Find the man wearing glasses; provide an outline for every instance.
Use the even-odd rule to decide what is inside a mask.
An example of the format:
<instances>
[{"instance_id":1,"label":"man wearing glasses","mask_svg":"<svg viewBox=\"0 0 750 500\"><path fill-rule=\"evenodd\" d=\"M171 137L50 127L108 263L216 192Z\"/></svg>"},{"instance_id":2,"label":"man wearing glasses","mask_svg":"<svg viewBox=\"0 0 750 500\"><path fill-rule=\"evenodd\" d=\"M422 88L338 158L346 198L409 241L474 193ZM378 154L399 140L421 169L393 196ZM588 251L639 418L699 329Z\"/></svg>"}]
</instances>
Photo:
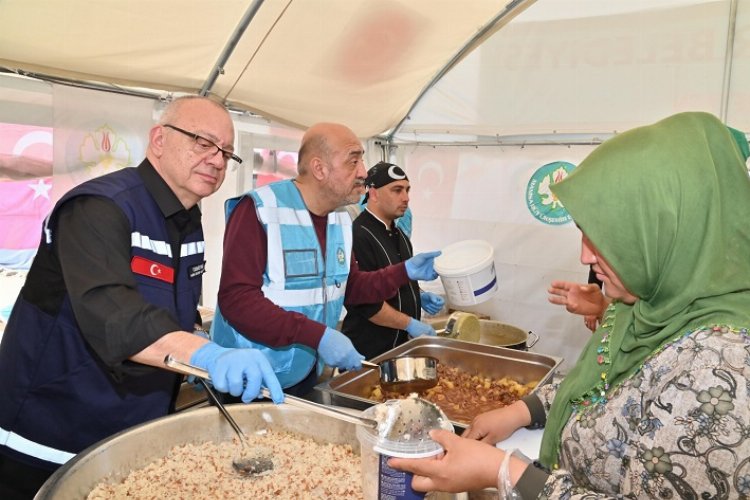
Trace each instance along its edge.
<instances>
[{"instance_id":1,"label":"man wearing glasses","mask_svg":"<svg viewBox=\"0 0 750 500\"><path fill-rule=\"evenodd\" d=\"M0 493L0 498L30 498L52 471L88 446L119 431L172 412L181 377L163 369L166 354L208 370L215 387L249 402L258 395L261 384L268 387L277 402L284 400L280 385L264 355L255 349L227 349L194 334L205 259L199 200L219 190L229 160L242 161L233 153L234 127L226 108L204 97L190 96L173 101L150 132L146 158L137 168L128 168L85 182L63 196L46 220L39 248L0 344Z\"/></svg>"}]
</instances>

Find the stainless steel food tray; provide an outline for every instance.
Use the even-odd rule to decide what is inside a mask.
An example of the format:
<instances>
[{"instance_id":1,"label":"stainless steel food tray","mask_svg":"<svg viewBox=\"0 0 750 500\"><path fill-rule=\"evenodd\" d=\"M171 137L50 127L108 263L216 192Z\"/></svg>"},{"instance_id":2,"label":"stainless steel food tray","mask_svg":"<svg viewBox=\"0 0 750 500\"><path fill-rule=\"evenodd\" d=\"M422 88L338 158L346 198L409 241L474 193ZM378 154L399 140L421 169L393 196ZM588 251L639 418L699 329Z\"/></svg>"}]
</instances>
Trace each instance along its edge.
<instances>
[{"instance_id":1,"label":"stainless steel food tray","mask_svg":"<svg viewBox=\"0 0 750 500\"><path fill-rule=\"evenodd\" d=\"M564 358L542 354L439 337L420 337L411 340L371 360L376 363L399 355L422 356L431 356L437 358L444 365L460 369L467 372L497 379L508 376L523 384L536 380L540 381L537 387L549 382ZM364 410L378 402L368 398L374 386L379 384L378 370L362 370L360 371L343 373L317 385L315 389L322 392L322 403ZM457 432L461 432L468 425L452 420Z\"/></svg>"}]
</instances>

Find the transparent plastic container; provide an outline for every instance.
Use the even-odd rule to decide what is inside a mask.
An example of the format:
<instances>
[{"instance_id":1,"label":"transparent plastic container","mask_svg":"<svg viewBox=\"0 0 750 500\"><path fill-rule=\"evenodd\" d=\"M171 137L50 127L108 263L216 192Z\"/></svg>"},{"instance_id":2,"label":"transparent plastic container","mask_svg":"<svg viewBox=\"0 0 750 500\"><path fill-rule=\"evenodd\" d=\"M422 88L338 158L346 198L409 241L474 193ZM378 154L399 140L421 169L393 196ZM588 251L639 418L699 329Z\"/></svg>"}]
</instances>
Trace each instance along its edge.
<instances>
[{"instance_id":1,"label":"transparent plastic container","mask_svg":"<svg viewBox=\"0 0 750 500\"><path fill-rule=\"evenodd\" d=\"M362 474L364 496L366 500L412 500L425 498L425 494L411 489L412 474L394 469L387 465L387 461L390 457L409 458L424 458L434 456L443 452L442 446L430 439L396 441L379 436L377 429L371 429L364 426L357 426L356 433L360 443L361 452ZM369 408L361 413L363 417L378 419L378 414L382 414L382 409L389 401ZM432 428L440 428L454 432L453 427L448 418L444 417Z\"/></svg>"}]
</instances>

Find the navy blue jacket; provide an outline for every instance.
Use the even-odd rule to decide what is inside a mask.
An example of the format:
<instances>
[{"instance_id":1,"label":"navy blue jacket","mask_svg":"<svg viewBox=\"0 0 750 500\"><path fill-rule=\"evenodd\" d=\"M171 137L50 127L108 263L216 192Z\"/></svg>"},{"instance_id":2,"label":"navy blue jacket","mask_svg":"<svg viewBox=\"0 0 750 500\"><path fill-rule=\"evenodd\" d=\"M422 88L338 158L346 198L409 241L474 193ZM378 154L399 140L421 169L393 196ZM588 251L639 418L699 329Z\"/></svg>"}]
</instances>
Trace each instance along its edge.
<instances>
[{"instance_id":1,"label":"navy blue jacket","mask_svg":"<svg viewBox=\"0 0 750 500\"><path fill-rule=\"evenodd\" d=\"M67 201L77 196L92 195L109 198L123 211L131 226L131 269L137 282L138 291L146 301L168 311L185 331L193 331L202 280L195 270L203 270L204 246L202 228L191 232L181 244L179 259L173 259L165 218L135 167L126 169L91 180L73 189L59 201L46 221L37 255L29 273L43 274L50 277L43 306L28 297L39 297L39 290L22 290L10 317L0 345L0 452L34 466L54 469L88 446L121 430L167 414L172 410L179 377L170 372L153 368L116 378L84 340L76 321L53 247L60 207ZM49 294L56 294L58 300L49 301ZM49 302L58 304L51 312Z\"/></svg>"}]
</instances>

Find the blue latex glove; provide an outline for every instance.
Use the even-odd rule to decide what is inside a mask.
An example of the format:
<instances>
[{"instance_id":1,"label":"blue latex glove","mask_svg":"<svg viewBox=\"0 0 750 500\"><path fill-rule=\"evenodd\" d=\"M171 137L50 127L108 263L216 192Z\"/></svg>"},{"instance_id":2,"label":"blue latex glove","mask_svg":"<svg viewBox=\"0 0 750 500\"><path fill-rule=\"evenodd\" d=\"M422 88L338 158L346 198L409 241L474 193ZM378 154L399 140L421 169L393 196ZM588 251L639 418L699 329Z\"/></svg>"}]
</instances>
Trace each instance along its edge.
<instances>
[{"instance_id":1,"label":"blue latex glove","mask_svg":"<svg viewBox=\"0 0 750 500\"><path fill-rule=\"evenodd\" d=\"M405 266L408 277L412 280L419 280L430 281L436 279L438 275L434 269L434 258L441 255L441 251L434 251L432 252L420 253L405 261Z\"/></svg>"},{"instance_id":2,"label":"blue latex glove","mask_svg":"<svg viewBox=\"0 0 750 500\"><path fill-rule=\"evenodd\" d=\"M423 309L430 314L434 315L440 311L443 307L446 301L440 296L436 294L424 291L420 293L422 309Z\"/></svg>"},{"instance_id":3,"label":"blue latex glove","mask_svg":"<svg viewBox=\"0 0 750 500\"><path fill-rule=\"evenodd\" d=\"M234 396L240 396L243 402L248 403L257 398L260 392L261 384L268 388L275 403L283 403L284 395L279 382L267 358L259 350L247 348L224 348L212 342L208 342L195 351L191 356L190 363L208 371L213 386L220 392L228 392Z\"/></svg>"},{"instance_id":4,"label":"blue latex glove","mask_svg":"<svg viewBox=\"0 0 750 500\"><path fill-rule=\"evenodd\" d=\"M413 338L425 335L428 336L435 336L436 332L433 327L427 324L417 320L415 318L411 318L409 323L406 328L407 333Z\"/></svg>"},{"instance_id":5,"label":"blue latex glove","mask_svg":"<svg viewBox=\"0 0 750 500\"><path fill-rule=\"evenodd\" d=\"M318 351L325 364L335 367L348 370L357 370L361 369L361 361L365 358L354 347L350 339L342 333L327 326L318 346Z\"/></svg>"}]
</instances>

